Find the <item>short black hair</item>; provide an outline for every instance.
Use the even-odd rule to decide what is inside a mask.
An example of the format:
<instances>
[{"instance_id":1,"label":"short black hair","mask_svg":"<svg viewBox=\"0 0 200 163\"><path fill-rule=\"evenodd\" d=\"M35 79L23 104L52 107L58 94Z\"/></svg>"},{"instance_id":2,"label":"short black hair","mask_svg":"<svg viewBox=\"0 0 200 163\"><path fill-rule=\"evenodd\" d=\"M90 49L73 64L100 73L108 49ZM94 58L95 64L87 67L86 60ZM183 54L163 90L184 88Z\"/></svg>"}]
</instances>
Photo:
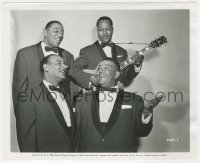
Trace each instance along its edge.
<instances>
[{"instance_id":1,"label":"short black hair","mask_svg":"<svg viewBox=\"0 0 200 163\"><path fill-rule=\"evenodd\" d=\"M49 22L48 22L45 27L45 29L48 29L52 24L57 23L61 25L62 25L62 23L58 21L54 20Z\"/></svg>"},{"instance_id":2,"label":"short black hair","mask_svg":"<svg viewBox=\"0 0 200 163\"><path fill-rule=\"evenodd\" d=\"M44 70L43 66L44 64L48 64L49 60L50 57L55 55L57 54L51 54L47 56L42 59L40 63L40 70L42 74L43 76L44 74Z\"/></svg>"},{"instance_id":3,"label":"short black hair","mask_svg":"<svg viewBox=\"0 0 200 163\"><path fill-rule=\"evenodd\" d=\"M106 16L103 16L99 18L96 23L96 27L98 27L100 21L103 20L108 20L110 22L111 26L113 26L113 22L111 18Z\"/></svg>"},{"instance_id":4,"label":"short black hair","mask_svg":"<svg viewBox=\"0 0 200 163\"><path fill-rule=\"evenodd\" d=\"M116 67L117 71L121 72L120 71L120 64L117 62L112 58L108 57L109 58L104 59L104 61L109 61L113 63L114 63L114 64Z\"/></svg>"}]
</instances>

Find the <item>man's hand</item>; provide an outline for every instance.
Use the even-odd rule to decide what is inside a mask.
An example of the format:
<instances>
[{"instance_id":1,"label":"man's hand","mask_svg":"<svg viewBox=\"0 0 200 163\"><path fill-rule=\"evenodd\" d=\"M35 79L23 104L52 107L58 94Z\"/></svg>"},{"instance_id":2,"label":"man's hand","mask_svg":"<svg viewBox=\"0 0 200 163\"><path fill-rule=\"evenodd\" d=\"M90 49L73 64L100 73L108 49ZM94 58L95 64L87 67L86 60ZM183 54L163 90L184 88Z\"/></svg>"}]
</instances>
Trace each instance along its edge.
<instances>
[{"instance_id":1,"label":"man's hand","mask_svg":"<svg viewBox=\"0 0 200 163\"><path fill-rule=\"evenodd\" d=\"M97 86L99 85L99 80L97 75L91 75L90 80L91 83L90 88L94 91L95 91Z\"/></svg>"},{"instance_id":2,"label":"man's hand","mask_svg":"<svg viewBox=\"0 0 200 163\"><path fill-rule=\"evenodd\" d=\"M157 98L157 96L144 106L144 108L143 112L148 113L146 112L152 113L153 109L159 104L163 97L163 95L161 95L159 96Z\"/></svg>"},{"instance_id":3,"label":"man's hand","mask_svg":"<svg viewBox=\"0 0 200 163\"><path fill-rule=\"evenodd\" d=\"M83 69L83 72L93 75L97 75L98 68L99 64L98 64L96 68L94 70L90 69Z\"/></svg>"},{"instance_id":4,"label":"man's hand","mask_svg":"<svg viewBox=\"0 0 200 163\"><path fill-rule=\"evenodd\" d=\"M134 56L135 62L135 66L139 67L142 63L144 59L144 56L139 54L137 51L136 54Z\"/></svg>"},{"instance_id":5,"label":"man's hand","mask_svg":"<svg viewBox=\"0 0 200 163\"><path fill-rule=\"evenodd\" d=\"M87 69L83 69L83 72L93 75L94 74L96 74L96 70Z\"/></svg>"},{"instance_id":6,"label":"man's hand","mask_svg":"<svg viewBox=\"0 0 200 163\"><path fill-rule=\"evenodd\" d=\"M119 81L117 83L118 88L122 90L124 89L124 84Z\"/></svg>"}]
</instances>

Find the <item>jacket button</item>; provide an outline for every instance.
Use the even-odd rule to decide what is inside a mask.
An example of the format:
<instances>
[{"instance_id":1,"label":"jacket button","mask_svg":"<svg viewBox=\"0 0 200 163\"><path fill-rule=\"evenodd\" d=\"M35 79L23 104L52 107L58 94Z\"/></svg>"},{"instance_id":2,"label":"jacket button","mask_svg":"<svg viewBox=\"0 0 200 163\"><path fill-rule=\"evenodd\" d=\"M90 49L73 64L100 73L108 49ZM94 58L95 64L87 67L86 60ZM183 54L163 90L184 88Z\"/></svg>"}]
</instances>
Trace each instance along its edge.
<instances>
[{"instance_id":1,"label":"jacket button","mask_svg":"<svg viewBox=\"0 0 200 163\"><path fill-rule=\"evenodd\" d=\"M104 142L105 141L103 137L101 140L101 142Z\"/></svg>"}]
</instances>

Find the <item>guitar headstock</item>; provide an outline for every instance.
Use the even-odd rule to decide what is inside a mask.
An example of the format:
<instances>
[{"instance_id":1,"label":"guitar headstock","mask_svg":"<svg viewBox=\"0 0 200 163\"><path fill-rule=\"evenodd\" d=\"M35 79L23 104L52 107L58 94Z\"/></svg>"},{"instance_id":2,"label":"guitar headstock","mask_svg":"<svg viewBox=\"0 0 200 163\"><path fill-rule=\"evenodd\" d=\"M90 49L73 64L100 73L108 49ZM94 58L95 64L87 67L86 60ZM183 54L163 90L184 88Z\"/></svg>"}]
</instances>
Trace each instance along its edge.
<instances>
[{"instance_id":1,"label":"guitar headstock","mask_svg":"<svg viewBox=\"0 0 200 163\"><path fill-rule=\"evenodd\" d=\"M157 39L156 39L149 44L149 47L154 48L156 48L161 46L166 43L167 43L167 41L166 37L162 36L160 37Z\"/></svg>"}]
</instances>

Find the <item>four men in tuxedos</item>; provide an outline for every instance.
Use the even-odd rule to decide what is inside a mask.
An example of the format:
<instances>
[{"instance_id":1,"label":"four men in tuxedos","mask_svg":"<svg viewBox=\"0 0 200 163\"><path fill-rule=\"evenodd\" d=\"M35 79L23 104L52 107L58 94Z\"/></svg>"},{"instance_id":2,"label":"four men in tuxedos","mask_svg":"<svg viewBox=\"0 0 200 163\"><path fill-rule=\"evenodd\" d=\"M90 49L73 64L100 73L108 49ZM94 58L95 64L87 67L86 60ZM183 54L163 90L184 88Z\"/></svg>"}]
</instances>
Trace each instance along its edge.
<instances>
[{"instance_id":1,"label":"four men in tuxedos","mask_svg":"<svg viewBox=\"0 0 200 163\"><path fill-rule=\"evenodd\" d=\"M80 56L76 59L69 72L70 75L76 84L83 88L89 89L91 85L91 84L96 85L96 83L93 79L91 74L85 72L84 70L87 69L95 69L100 62L108 57L113 58L115 62L120 63L125 60L127 59L127 51L121 47L117 45L112 42L112 37L114 29L112 20L108 17L104 16L98 19L96 24L98 37L98 40L94 43L80 50ZM123 70L120 76L120 82L124 84L125 85L131 81L132 81L132 79L136 77L140 70L143 59L142 55L137 54L135 55L136 63L129 66Z\"/></svg>"},{"instance_id":2,"label":"four men in tuxedos","mask_svg":"<svg viewBox=\"0 0 200 163\"><path fill-rule=\"evenodd\" d=\"M137 142L136 144L137 137L147 136L150 132L152 128L152 115L153 109L160 101L162 97L156 98L147 105L145 107L142 97L138 95L133 93L125 92L117 87L117 83L120 73L119 68L113 59L107 59L99 63L95 77L99 80L99 85L97 90L91 94L86 93L82 100L78 100L77 107L78 116L77 125L78 130L77 132L79 141L78 146L78 151L81 152L137 152Z\"/></svg>"},{"instance_id":3,"label":"four men in tuxedos","mask_svg":"<svg viewBox=\"0 0 200 163\"><path fill-rule=\"evenodd\" d=\"M71 66L74 60L74 58L72 54L64 49L60 48L59 46L63 39L64 35L64 28L62 24L60 22L56 21L52 21L48 23L47 24L43 32L44 36L44 37L43 41L38 43L38 44L27 47L24 48L19 50L17 54L14 67L14 71L12 87L12 94L13 98L14 110L16 112L18 108L16 106L19 96L25 92L39 85L42 81L43 77L40 71L40 62L44 57L49 55L50 54L55 54L62 57L66 65L69 67ZM66 76L66 79L61 83L61 87L64 87L65 90L69 92L70 88L70 78ZM68 74L67 72L66 75Z\"/></svg>"},{"instance_id":4,"label":"four men in tuxedos","mask_svg":"<svg viewBox=\"0 0 200 163\"><path fill-rule=\"evenodd\" d=\"M63 39L64 29L61 23L57 21L52 21L47 24L44 30L44 40L37 44L19 50L15 62L13 80L13 101L16 120L18 144L21 152L73 152L76 144L74 139L78 137L77 142L79 152L132 152L136 151L137 147L135 143L135 138L139 136L147 136L150 132L152 128L152 109L158 104L159 100L145 108L141 97L135 94L125 92L117 87L117 80L123 83L127 80L131 80L136 77L141 68L143 57L136 54L135 57L136 62L125 69L121 74L119 64L127 58L127 51L116 45L111 41L113 33L113 21L108 17L100 17L97 22L97 31L99 40L92 44L80 50L80 57L73 63L74 59L73 55L59 46ZM119 91L111 93L109 89L105 91L102 96L99 90L88 96L88 100L82 100L77 102L78 116L77 120L78 126L78 131L75 137L76 123L74 117L69 93L70 87L70 79L67 67L71 67L69 73L75 83L81 87L89 89L91 85L104 87L108 88L113 87ZM96 69L97 74L93 75L86 73L85 69ZM104 101L107 96L111 99L111 103Z\"/></svg>"},{"instance_id":5,"label":"four men in tuxedos","mask_svg":"<svg viewBox=\"0 0 200 163\"><path fill-rule=\"evenodd\" d=\"M76 123L74 117L73 109L72 109L70 96L68 96L62 92L62 88L59 87L59 83L66 78L66 66L63 59L59 56L55 54L46 56L42 59L40 67L42 73L44 77L43 81L36 87L27 91L25 96L21 97L18 101L16 105L18 109L16 111L16 117L17 135L19 147L21 152L70 152L74 151L74 140L76 127Z\"/></svg>"}]
</instances>

